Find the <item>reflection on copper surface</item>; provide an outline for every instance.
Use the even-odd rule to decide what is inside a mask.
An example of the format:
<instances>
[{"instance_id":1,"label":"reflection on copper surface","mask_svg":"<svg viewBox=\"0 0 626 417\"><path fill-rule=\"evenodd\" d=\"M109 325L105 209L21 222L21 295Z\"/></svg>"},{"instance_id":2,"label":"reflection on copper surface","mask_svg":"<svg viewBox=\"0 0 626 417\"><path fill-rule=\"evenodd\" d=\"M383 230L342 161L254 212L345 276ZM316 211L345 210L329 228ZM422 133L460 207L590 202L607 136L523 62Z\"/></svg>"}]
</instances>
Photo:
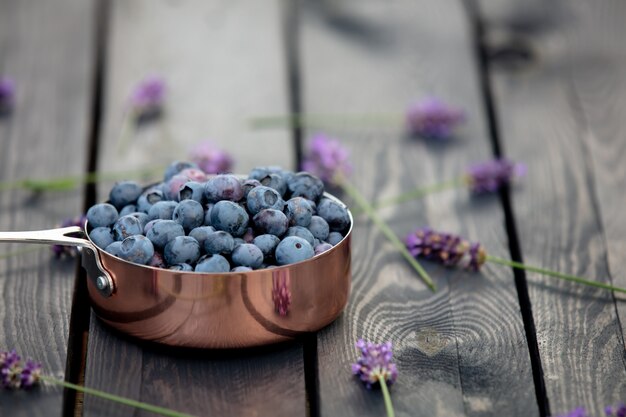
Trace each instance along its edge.
<instances>
[{"instance_id":1,"label":"reflection on copper surface","mask_svg":"<svg viewBox=\"0 0 626 417\"><path fill-rule=\"evenodd\" d=\"M274 304L275 311L281 316L285 316L288 314L291 304L291 300L290 281L289 274L284 271L278 271L272 278L272 300Z\"/></svg>"}]
</instances>

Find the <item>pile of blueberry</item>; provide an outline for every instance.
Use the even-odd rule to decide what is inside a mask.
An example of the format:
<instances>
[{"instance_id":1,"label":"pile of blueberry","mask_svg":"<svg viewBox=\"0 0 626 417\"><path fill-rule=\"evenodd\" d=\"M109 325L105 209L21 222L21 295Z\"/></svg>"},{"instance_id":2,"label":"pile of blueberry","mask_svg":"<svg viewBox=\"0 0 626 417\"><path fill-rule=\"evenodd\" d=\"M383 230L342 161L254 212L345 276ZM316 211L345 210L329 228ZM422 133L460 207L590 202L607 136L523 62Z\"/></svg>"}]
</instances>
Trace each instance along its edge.
<instances>
[{"instance_id":1,"label":"pile of blueberry","mask_svg":"<svg viewBox=\"0 0 626 417\"><path fill-rule=\"evenodd\" d=\"M194 164L187 162L174 162L166 170L163 182L145 189L135 182L129 181L118 182L111 190L108 203L95 204L87 212L90 239L99 247L113 255L134 263L175 270L205 272L240 272L299 262L310 258L331 248L343 239L350 226L350 218L345 205L323 196L324 186L322 180L307 172L296 173L276 167L261 167L253 169L247 178L226 174L209 177Z\"/></svg>"}]
</instances>

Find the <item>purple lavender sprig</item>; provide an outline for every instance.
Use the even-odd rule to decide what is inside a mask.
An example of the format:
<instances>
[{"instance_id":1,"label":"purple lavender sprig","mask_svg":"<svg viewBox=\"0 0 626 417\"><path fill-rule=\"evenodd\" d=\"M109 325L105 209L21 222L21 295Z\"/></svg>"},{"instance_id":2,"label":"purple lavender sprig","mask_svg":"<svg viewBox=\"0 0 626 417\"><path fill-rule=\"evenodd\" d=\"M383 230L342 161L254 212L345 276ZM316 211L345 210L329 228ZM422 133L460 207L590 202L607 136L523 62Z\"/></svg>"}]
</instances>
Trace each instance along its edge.
<instances>
[{"instance_id":1,"label":"purple lavender sprig","mask_svg":"<svg viewBox=\"0 0 626 417\"><path fill-rule=\"evenodd\" d=\"M78 252L77 248L72 246L58 245L52 245L51 249L54 255L57 259L63 257L73 257L77 256ZM76 226L83 227L87 219L85 215L81 215L76 217L63 220L63 221L59 227L65 227Z\"/></svg>"},{"instance_id":2,"label":"purple lavender sprig","mask_svg":"<svg viewBox=\"0 0 626 417\"><path fill-rule=\"evenodd\" d=\"M189 156L192 161L197 164L199 168L207 174L215 174L232 172L234 161L233 157L228 153L215 146L215 144L209 141L203 141L194 146L190 151Z\"/></svg>"},{"instance_id":3,"label":"purple lavender sprig","mask_svg":"<svg viewBox=\"0 0 626 417\"><path fill-rule=\"evenodd\" d=\"M409 234L405 239L406 250L415 258L422 257L440 263L446 266L460 266L475 272L480 270L484 263L489 262L550 276L581 284L618 292L626 293L626 289L572 275L537 267L526 265L519 262L489 255L480 243L472 243L458 235L433 230L427 227L422 227Z\"/></svg>"},{"instance_id":4,"label":"purple lavender sprig","mask_svg":"<svg viewBox=\"0 0 626 417\"><path fill-rule=\"evenodd\" d=\"M500 158L479 163L472 165L467 169L465 179L471 192L476 195L496 192L504 186L508 184L517 178L523 177L526 173L526 165L513 162L505 158Z\"/></svg>"},{"instance_id":5,"label":"purple lavender sprig","mask_svg":"<svg viewBox=\"0 0 626 417\"><path fill-rule=\"evenodd\" d=\"M349 159L351 154L339 141L321 133L313 136L309 142L307 152L301 166L302 170L310 172L317 176L327 184L335 185L336 179L338 175L347 178L352 174L352 165Z\"/></svg>"},{"instance_id":6,"label":"purple lavender sprig","mask_svg":"<svg viewBox=\"0 0 626 417\"><path fill-rule=\"evenodd\" d=\"M0 77L0 114L9 112L13 109L15 102L15 93L16 87L15 82L13 79L6 77Z\"/></svg>"},{"instance_id":7,"label":"purple lavender sprig","mask_svg":"<svg viewBox=\"0 0 626 417\"><path fill-rule=\"evenodd\" d=\"M353 375L357 376L360 381L364 383L367 389L377 386L381 388L388 417L394 417L394 412L389 393L388 386L392 385L397 379L398 373L396 364L392 362L392 343L388 342L380 344L371 343L360 339L355 344L361 355L357 361L351 365Z\"/></svg>"},{"instance_id":8,"label":"purple lavender sprig","mask_svg":"<svg viewBox=\"0 0 626 417\"><path fill-rule=\"evenodd\" d=\"M622 404L616 406L609 406L605 407L604 412L605 410L605 416L610 417L626 417L626 405ZM583 407L578 407L564 414L557 416L558 417L590 417L590 416Z\"/></svg>"},{"instance_id":9,"label":"purple lavender sprig","mask_svg":"<svg viewBox=\"0 0 626 417\"><path fill-rule=\"evenodd\" d=\"M461 110L451 106L439 99L434 97L428 97L410 104L406 112L406 123L408 131L413 135L432 139L445 140L453 137L457 129L466 120L465 113Z\"/></svg>"},{"instance_id":10,"label":"purple lavender sprig","mask_svg":"<svg viewBox=\"0 0 626 417\"><path fill-rule=\"evenodd\" d=\"M166 90L166 83L162 77L154 75L150 75L145 78L136 85L129 98L129 104L138 121L157 117L161 114L165 98Z\"/></svg>"}]
</instances>

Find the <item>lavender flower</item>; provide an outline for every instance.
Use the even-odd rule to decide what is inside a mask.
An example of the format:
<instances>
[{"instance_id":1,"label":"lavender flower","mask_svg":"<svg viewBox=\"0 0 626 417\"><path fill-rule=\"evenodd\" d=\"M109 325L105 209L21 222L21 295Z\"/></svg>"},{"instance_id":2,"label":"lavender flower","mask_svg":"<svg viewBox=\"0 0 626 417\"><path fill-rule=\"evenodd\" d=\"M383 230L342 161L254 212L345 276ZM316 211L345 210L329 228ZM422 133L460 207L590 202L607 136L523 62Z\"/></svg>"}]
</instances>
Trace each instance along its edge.
<instances>
[{"instance_id":1,"label":"lavender flower","mask_svg":"<svg viewBox=\"0 0 626 417\"><path fill-rule=\"evenodd\" d=\"M277 276L273 276L272 279L273 286L272 289L272 300L274 304L275 311L281 316L285 316L289 313L291 302L290 279L288 275L280 274Z\"/></svg>"},{"instance_id":2,"label":"lavender flower","mask_svg":"<svg viewBox=\"0 0 626 417\"><path fill-rule=\"evenodd\" d=\"M589 415L588 415L583 407L579 407L565 414L556 417L589 417Z\"/></svg>"},{"instance_id":3,"label":"lavender flower","mask_svg":"<svg viewBox=\"0 0 626 417\"><path fill-rule=\"evenodd\" d=\"M0 113L6 113L13 109L15 98L15 84L14 80L7 77L2 77L0 80Z\"/></svg>"},{"instance_id":4,"label":"lavender flower","mask_svg":"<svg viewBox=\"0 0 626 417\"><path fill-rule=\"evenodd\" d=\"M197 164L201 170L208 174L214 174L231 172L234 162L232 157L226 152L218 148L212 143L209 141L203 141L190 150L190 159Z\"/></svg>"},{"instance_id":5,"label":"lavender flower","mask_svg":"<svg viewBox=\"0 0 626 417\"><path fill-rule=\"evenodd\" d=\"M506 184L510 183L514 179L524 176L526 172L526 166L523 164L515 163L507 159L503 158L501 159L496 159L476 164L469 167L466 173L466 180L472 193L477 194L491 193L497 191Z\"/></svg>"},{"instance_id":6,"label":"lavender flower","mask_svg":"<svg viewBox=\"0 0 626 417\"><path fill-rule=\"evenodd\" d=\"M357 349L361 350L361 356L356 363L352 364L352 371L366 386L369 390L378 383L381 378L389 385L393 384L397 378L398 373L396 365L392 361L392 345L390 341L382 344L376 344L359 340L356 344Z\"/></svg>"},{"instance_id":7,"label":"lavender flower","mask_svg":"<svg viewBox=\"0 0 626 417\"><path fill-rule=\"evenodd\" d=\"M302 170L307 171L317 176L328 184L333 184L337 174L347 177L352 173L352 166L349 160L349 151L337 140L329 137L323 134L317 134L310 140L308 148L308 152L301 166Z\"/></svg>"},{"instance_id":8,"label":"lavender flower","mask_svg":"<svg viewBox=\"0 0 626 417\"><path fill-rule=\"evenodd\" d=\"M626 417L626 405L622 403L618 406L609 406L605 407L605 413L607 417Z\"/></svg>"},{"instance_id":9,"label":"lavender flower","mask_svg":"<svg viewBox=\"0 0 626 417\"><path fill-rule=\"evenodd\" d=\"M427 259L439 262L446 266L453 266L458 265L477 272L486 260L486 253L483 247L478 243L471 243L457 235L435 231L426 227L424 228L419 228L405 238L405 244L410 254L415 257L421 256Z\"/></svg>"},{"instance_id":10,"label":"lavender flower","mask_svg":"<svg viewBox=\"0 0 626 417\"><path fill-rule=\"evenodd\" d=\"M156 117L161 113L166 90L166 86L165 82L161 77L152 75L145 78L137 85L131 94L129 102L138 119L141 120L153 117Z\"/></svg>"},{"instance_id":11,"label":"lavender flower","mask_svg":"<svg viewBox=\"0 0 626 417\"><path fill-rule=\"evenodd\" d=\"M56 258L60 258L64 256L71 257L75 257L78 253L77 248L72 246L58 245L53 245L51 248ZM83 227L87 219L85 215L80 216L66 219L61 223L60 227L64 227L77 226Z\"/></svg>"},{"instance_id":12,"label":"lavender flower","mask_svg":"<svg viewBox=\"0 0 626 417\"><path fill-rule=\"evenodd\" d=\"M414 135L435 139L448 139L453 136L456 129L459 125L465 121L465 115L463 111L452 107L437 98L429 97L411 104L408 108L406 114L406 122L409 132Z\"/></svg>"},{"instance_id":13,"label":"lavender flower","mask_svg":"<svg viewBox=\"0 0 626 417\"><path fill-rule=\"evenodd\" d=\"M29 360L24 364L15 350L0 352L0 386L6 389L29 389L39 382L41 373L42 365Z\"/></svg>"}]
</instances>

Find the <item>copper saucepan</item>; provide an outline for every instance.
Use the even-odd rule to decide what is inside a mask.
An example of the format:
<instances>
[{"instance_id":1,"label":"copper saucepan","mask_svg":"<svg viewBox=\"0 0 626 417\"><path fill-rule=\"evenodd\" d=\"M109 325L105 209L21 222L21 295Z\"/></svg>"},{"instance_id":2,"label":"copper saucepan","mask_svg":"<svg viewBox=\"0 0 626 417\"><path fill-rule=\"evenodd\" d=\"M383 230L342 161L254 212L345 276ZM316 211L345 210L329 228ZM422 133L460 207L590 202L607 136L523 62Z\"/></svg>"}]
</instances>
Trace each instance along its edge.
<instances>
[{"instance_id":1,"label":"copper saucepan","mask_svg":"<svg viewBox=\"0 0 626 417\"><path fill-rule=\"evenodd\" d=\"M316 331L332 322L343 310L348 300L351 278L351 238L353 219L350 212L350 228L344 239L331 249L306 261L273 268L241 273L203 273L174 271L131 263L116 257L98 248L88 237L87 225L28 232L0 232L0 242L16 242L78 246L82 255L82 265L88 276L88 290L93 309L99 318L110 326L137 338L175 346L202 348L233 348L257 346L291 339L303 333ZM325 193L325 197L341 202L335 196Z\"/></svg>"}]
</instances>

